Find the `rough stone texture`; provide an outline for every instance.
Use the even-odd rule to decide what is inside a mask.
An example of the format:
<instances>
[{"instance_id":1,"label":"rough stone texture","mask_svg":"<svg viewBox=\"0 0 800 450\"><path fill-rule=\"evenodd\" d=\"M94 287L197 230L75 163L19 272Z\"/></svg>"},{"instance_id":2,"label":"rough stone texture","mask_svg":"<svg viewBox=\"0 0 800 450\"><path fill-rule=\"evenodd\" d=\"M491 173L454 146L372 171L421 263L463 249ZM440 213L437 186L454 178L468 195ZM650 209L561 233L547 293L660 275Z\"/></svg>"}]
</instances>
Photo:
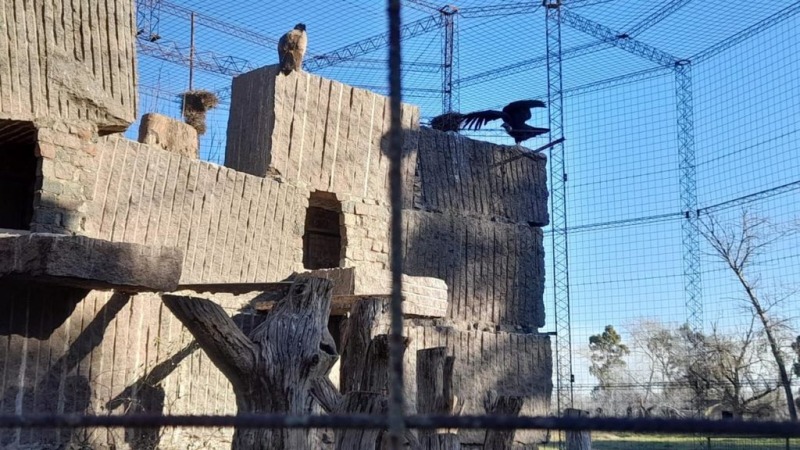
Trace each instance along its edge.
<instances>
[{"instance_id":1,"label":"rough stone texture","mask_svg":"<svg viewBox=\"0 0 800 450\"><path fill-rule=\"evenodd\" d=\"M273 179L251 176L228 168L190 158L150 145L138 143L117 137L106 137L91 145L94 157L82 149L63 145L58 147L55 159L42 159L43 182L33 230L80 234L116 242L128 242L146 245L175 247L183 250L183 273L180 284L223 282L253 282L278 281L301 267L303 226L309 191ZM54 175L57 166L63 167L67 180ZM80 147L80 142L67 145Z\"/></svg>"},{"instance_id":2,"label":"rough stone texture","mask_svg":"<svg viewBox=\"0 0 800 450\"><path fill-rule=\"evenodd\" d=\"M174 152L187 157L195 159L199 158L199 144L197 132L193 127L181 121L160 114L152 113L142 115L139 131L138 142L153 145L168 151Z\"/></svg>"},{"instance_id":3,"label":"rough stone texture","mask_svg":"<svg viewBox=\"0 0 800 450\"><path fill-rule=\"evenodd\" d=\"M525 225L501 223L479 218L420 211L404 211L404 227L407 231L405 255L406 273L416 276L434 277L444 280L448 287L448 317L456 323L501 325L511 330L532 331L544 325L544 254L541 228Z\"/></svg>"},{"instance_id":4,"label":"rough stone texture","mask_svg":"<svg viewBox=\"0 0 800 450\"><path fill-rule=\"evenodd\" d=\"M385 153L388 144L385 137L389 129L388 98L362 89L356 88L306 72L293 72L288 75L279 75L278 65L264 67L239 76L233 79L231 107L227 133L226 166L262 177L269 173L278 173L286 180L304 184L313 189L372 199L388 201L388 159ZM418 107L404 103L402 123L408 131L406 146L409 154L416 145L419 114Z\"/></svg>"},{"instance_id":5,"label":"rough stone texture","mask_svg":"<svg viewBox=\"0 0 800 450\"><path fill-rule=\"evenodd\" d=\"M111 287L123 290L140 291L170 291L176 289L181 273L181 252L175 248L156 247L124 243L116 243L77 236L34 234L21 236L0 238L0 279L6 277L23 278L40 282L44 281L90 289Z\"/></svg>"},{"instance_id":6,"label":"rough stone texture","mask_svg":"<svg viewBox=\"0 0 800 450\"><path fill-rule=\"evenodd\" d=\"M93 123L101 133L124 131L136 118L136 95L135 27L134 4L129 0L107 0L103 2L55 0L51 2L25 1L5 1L0 9L0 62L0 118L40 122Z\"/></svg>"},{"instance_id":7,"label":"rough stone texture","mask_svg":"<svg viewBox=\"0 0 800 450\"><path fill-rule=\"evenodd\" d=\"M133 295L99 291L77 292L30 283L8 284L2 280L0 287L2 318L0 322L0 358L3 362L0 383L4 388L0 401L0 414L85 413L103 415L149 414L236 414L235 400L230 384L197 346L189 333L154 294ZM69 448L104 448L131 449L154 448L169 450L208 448L230 448L232 430L227 428L194 429L177 427L158 430L139 430L119 428L98 430L36 429L0 430L0 448L18 449ZM234 312L243 304L219 302L229 311Z\"/></svg>"},{"instance_id":8,"label":"rough stone texture","mask_svg":"<svg viewBox=\"0 0 800 450\"><path fill-rule=\"evenodd\" d=\"M455 212L466 215L497 219L540 227L549 223L547 202L548 198L546 183L546 156L540 153L524 157L522 151L516 147L499 145L475 140L453 133L447 133L423 127L419 132L418 146L416 150L417 168L413 197L406 199L414 208L439 212Z\"/></svg>"}]
</instances>

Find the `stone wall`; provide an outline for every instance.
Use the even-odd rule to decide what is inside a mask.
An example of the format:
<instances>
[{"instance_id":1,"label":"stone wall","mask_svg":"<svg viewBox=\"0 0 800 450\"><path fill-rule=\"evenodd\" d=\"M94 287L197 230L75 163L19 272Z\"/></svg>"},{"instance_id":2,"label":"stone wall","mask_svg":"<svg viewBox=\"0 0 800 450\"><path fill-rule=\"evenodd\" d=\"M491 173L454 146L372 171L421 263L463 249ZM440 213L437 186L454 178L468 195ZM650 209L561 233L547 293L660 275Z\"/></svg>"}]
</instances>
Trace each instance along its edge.
<instances>
[{"instance_id":1,"label":"stone wall","mask_svg":"<svg viewBox=\"0 0 800 450\"><path fill-rule=\"evenodd\" d=\"M279 281L302 267L305 214L312 191L331 192L341 208L342 267L354 267L367 273L384 273L389 267L388 161L386 154L387 98L307 73L278 74L271 66L235 78L225 167L203 162L160 145L132 142L117 136L99 137L128 119L123 113L83 112L87 121L73 124L56 112L41 111L53 121L37 120L37 187L31 231L76 234L109 241L173 247L183 254L181 284ZM442 278L447 284L448 305L446 318L412 318L406 325L413 342L405 370L412 370L414 350L443 344L455 355L459 389L468 406L464 413L482 413L482 398L491 389L528 398L524 412L543 413L549 405L552 367L549 337L536 333L544 323L542 226L548 222L544 157L524 157L518 149L419 128L418 108L404 104L405 149L403 154L405 259L407 275ZM29 330L5 330L5 362L3 411L29 411L30 404L60 410L121 414L127 408L149 408L167 413L232 413L232 394L223 377L202 353L189 350L187 334L155 297L93 291L73 294L81 299L54 329L36 340ZM214 448L224 444L228 432L165 429L159 448L186 448L186 441ZM104 431L74 437L96 443L128 445L136 434ZM5 433L2 441L35 446L34 432ZM103 91L98 104L105 105L105 94L134 109L131 102ZM7 290L17 299L30 297L21 287ZM536 442L542 436L517 434L522 442ZM108 88L117 93L121 87L110 73ZM18 104L8 114L27 117ZM164 370L163 383L148 387ZM73 438L42 435L51 442ZM116 15L127 17L127 4ZM472 443L480 436L466 433ZM224 305L233 313L238 305Z\"/></svg>"},{"instance_id":2,"label":"stone wall","mask_svg":"<svg viewBox=\"0 0 800 450\"><path fill-rule=\"evenodd\" d=\"M410 207L430 211L455 213L463 216L478 217L505 222L521 223L540 228L549 223L547 202L548 198L546 183L546 158L542 155L523 156L522 151L514 147L473 140L459 135L423 128L419 132L416 155L415 189Z\"/></svg>"},{"instance_id":3,"label":"stone wall","mask_svg":"<svg viewBox=\"0 0 800 450\"><path fill-rule=\"evenodd\" d=\"M436 213L420 211L405 211L404 222L407 231L406 242L405 272L410 275L436 277L446 281L448 288L448 316L454 323L498 326L506 331L515 330L535 331L544 325L543 291L544 287L544 255L541 229L523 224L501 223L482 218L470 217L449 213Z\"/></svg>"},{"instance_id":4,"label":"stone wall","mask_svg":"<svg viewBox=\"0 0 800 450\"><path fill-rule=\"evenodd\" d=\"M231 108L228 126L225 164L237 170L260 176L272 173L292 182L305 185L312 190L334 192L338 195L370 199L388 204L388 178L387 135L389 128L389 102L387 97L304 72L292 72L288 75L280 74L278 66L267 66L233 78ZM415 105L402 104L402 125L407 131L406 148L410 151L416 144L416 132L419 128L419 109Z\"/></svg>"},{"instance_id":5,"label":"stone wall","mask_svg":"<svg viewBox=\"0 0 800 450\"><path fill-rule=\"evenodd\" d=\"M129 0L81 1L56 0L47 2L37 1L4 1L0 7L0 81L0 120L9 119L47 124L55 121L69 123L92 123L102 133L123 131L136 117L136 101L135 19L133 2Z\"/></svg>"}]
</instances>

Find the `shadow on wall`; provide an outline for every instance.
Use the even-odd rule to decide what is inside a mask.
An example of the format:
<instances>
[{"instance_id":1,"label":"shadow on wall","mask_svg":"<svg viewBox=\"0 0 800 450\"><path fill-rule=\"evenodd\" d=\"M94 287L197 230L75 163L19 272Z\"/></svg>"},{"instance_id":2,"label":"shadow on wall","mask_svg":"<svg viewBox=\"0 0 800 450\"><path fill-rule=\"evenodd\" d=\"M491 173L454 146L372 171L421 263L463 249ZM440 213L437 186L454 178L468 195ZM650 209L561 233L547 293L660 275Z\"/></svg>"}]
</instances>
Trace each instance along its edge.
<instances>
[{"instance_id":1,"label":"shadow on wall","mask_svg":"<svg viewBox=\"0 0 800 450\"><path fill-rule=\"evenodd\" d=\"M48 333L37 333L45 338L53 337L52 341L32 336L28 337L28 342L16 340L23 345L10 345L11 353L4 362L8 369L16 368L24 388L17 385L7 388L0 400L0 412L5 414L26 413L89 413L92 394L90 382L85 376L73 374L83 360L100 345L110 323L131 299L129 294L115 293L96 314L94 318L75 339L63 355L56 360L40 375L36 366L25 369L26 364L38 364L29 339L39 339L39 359L48 352L58 353L63 343L60 336L54 336L51 328ZM0 445L12 447L30 445L46 447L50 445L80 443L86 439L86 431L77 429L52 429L30 430L13 429L0 431ZM43 323L48 315L47 306L58 302L57 298L47 295L48 289L38 286L30 286L25 293L25 287L18 287L12 292L23 293L13 301L18 305L29 301L43 309L37 311L33 308L26 308L24 323L30 324ZM59 320L65 321L66 317L62 316ZM74 311L74 304L69 311Z\"/></svg>"},{"instance_id":2,"label":"shadow on wall","mask_svg":"<svg viewBox=\"0 0 800 450\"><path fill-rule=\"evenodd\" d=\"M166 393L161 383L187 358L201 347L196 341L192 341L169 358L156 365L146 374L125 388L122 392L106 403L106 408L109 414L120 407L123 415L147 414L162 415L166 404ZM162 437L162 428L126 428L124 438L132 450L152 450L157 449ZM240 313L232 317L233 322L248 335L257 326L267 317L262 314Z\"/></svg>"},{"instance_id":3,"label":"shadow on wall","mask_svg":"<svg viewBox=\"0 0 800 450\"><path fill-rule=\"evenodd\" d=\"M164 361L155 366L151 371L127 387L119 394L106 404L106 409L110 412L122 406L123 415L147 414L162 415L165 405L166 394L161 384L163 380L175 370L181 362L200 348L196 341L192 341L186 346ZM129 443L134 450L153 450L157 448L161 438L161 428L125 428L125 442Z\"/></svg>"},{"instance_id":4,"label":"shadow on wall","mask_svg":"<svg viewBox=\"0 0 800 450\"><path fill-rule=\"evenodd\" d=\"M25 338L32 338L40 340L46 340L50 338L54 331L63 325L67 318L71 316L78 304L82 301L89 291L85 289L34 284L29 282L22 282L0 281L0 336L18 335Z\"/></svg>"},{"instance_id":5,"label":"shadow on wall","mask_svg":"<svg viewBox=\"0 0 800 450\"><path fill-rule=\"evenodd\" d=\"M534 332L544 325L544 306L542 301L544 277L541 221L546 221L546 211L530 211L536 208L546 208L546 195L541 163L522 157L520 151L512 147L490 144L427 129L404 132L401 168L403 179L404 274L415 276L426 276L444 279L448 285L448 317L454 320L475 323L508 325L507 331ZM381 150L388 155L388 135L383 135L381 142Z\"/></svg>"},{"instance_id":6,"label":"shadow on wall","mask_svg":"<svg viewBox=\"0 0 800 450\"><path fill-rule=\"evenodd\" d=\"M404 273L413 276L426 276L444 279L448 286L448 316L465 332L474 333L473 325L486 332L508 331L498 335L492 351L471 353L469 362L456 361L461 373L455 375L464 380L476 380L475 385L481 384L481 392L474 392L471 414L483 413L490 395L522 395L525 399L524 413L546 414L552 391L552 362L549 352L549 342L543 342L541 348L524 348L538 342L538 329L544 325L543 283L544 277L541 222L546 222L546 211L536 214L521 212L519 208L546 207L547 194L540 166L520 154L516 149L485 144L423 129L418 132L406 132L403 150L403 231ZM518 432L517 439L524 442L546 441L546 432ZM383 135L380 148L388 156L388 135ZM525 341L518 333L527 334L533 341ZM415 150L418 157L410 158Z\"/></svg>"}]
</instances>

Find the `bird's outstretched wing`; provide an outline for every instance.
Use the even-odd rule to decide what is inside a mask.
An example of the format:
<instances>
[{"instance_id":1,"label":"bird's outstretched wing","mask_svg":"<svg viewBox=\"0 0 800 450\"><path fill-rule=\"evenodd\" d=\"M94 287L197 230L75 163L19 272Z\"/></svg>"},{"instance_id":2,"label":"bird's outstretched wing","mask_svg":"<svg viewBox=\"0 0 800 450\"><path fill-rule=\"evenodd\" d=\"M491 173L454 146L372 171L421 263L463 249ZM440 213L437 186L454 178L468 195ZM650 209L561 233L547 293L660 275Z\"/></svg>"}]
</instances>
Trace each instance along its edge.
<instances>
[{"instance_id":1,"label":"bird's outstretched wing","mask_svg":"<svg viewBox=\"0 0 800 450\"><path fill-rule=\"evenodd\" d=\"M441 131L452 131L457 132L459 129L464 116L457 112L450 112L434 117L431 121L431 128Z\"/></svg>"},{"instance_id":2,"label":"bird's outstretched wing","mask_svg":"<svg viewBox=\"0 0 800 450\"><path fill-rule=\"evenodd\" d=\"M516 123L522 123L528 120L532 117L530 109L537 107L541 108L546 107L545 103L539 100L521 100L519 101L511 102L503 108L503 112L514 118Z\"/></svg>"},{"instance_id":3,"label":"bird's outstretched wing","mask_svg":"<svg viewBox=\"0 0 800 450\"><path fill-rule=\"evenodd\" d=\"M464 115L462 120L462 129L479 130L482 126L491 121L499 119L506 119L508 115L504 112L492 110L487 110L485 111L480 111L469 113Z\"/></svg>"}]
</instances>

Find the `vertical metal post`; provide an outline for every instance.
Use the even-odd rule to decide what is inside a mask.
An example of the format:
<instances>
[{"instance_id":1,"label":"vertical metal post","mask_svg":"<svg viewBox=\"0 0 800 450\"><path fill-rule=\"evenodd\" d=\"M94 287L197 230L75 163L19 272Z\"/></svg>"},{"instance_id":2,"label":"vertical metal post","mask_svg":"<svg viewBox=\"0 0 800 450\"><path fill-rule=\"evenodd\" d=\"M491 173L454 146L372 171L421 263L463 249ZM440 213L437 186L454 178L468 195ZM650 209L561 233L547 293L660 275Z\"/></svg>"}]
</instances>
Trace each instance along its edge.
<instances>
[{"instance_id":1,"label":"vertical metal post","mask_svg":"<svg viewBox=\"0 0 800 450\"><path fill-rule=\"evenodd\" d=\"M556 330L556 371L557 411L560 416L573 405L572 384L574 380L572 370L569 284L567 212L567 175L565 163L565 151L563 142L553 146L549 163L552 241L552 256L554 311ZM561 0L543 0L546 15L548 90L548 116L551 142L563 137L563 100L562 77L561 32ZM560 439L563 446L564 440Z\"/></svg>"},{"instance_id":2,"label":"vertical metal post","mask_svg":"<svg viewBox=\"0 0 800 450\"><path fill-rule=\"evenodd\" d=\"M455 20L458 8L452 5L448 5L441 8L439 11L442 16L444 33L443 37L442 86L442 113L453 111L453 85L455 61L455 50L456 46L455 37Z\"/></svg>"},{"instance_id":3,"label":"vertical metal post","mask_svg":"<svg viewBox=\"0 0 800 450\"><path fill-rule=\"evenodd\" d=\"M391 229L390 252L392 283L390 312L391 322L389 347L390 357L388 414L390 446L390 450L401 450L405 428L404 408L403 367L403 315L401 294L403 265L402 244L402 191L401 164L403 141L403 133L401 121L401 9L400 0L388 0L389 38L389 92L390 96L389 167L391 213L390 225Z\"/></svg>"},{"instance_id":4,"label":"vertical metal post","mask_svg":"<svg viewBox=\"0 0 800 450\"><path fill-rule=\"evenodd\" d=\"M679 161L680 198L684 219L682 223L683 263L684 272L685 300L687 316L687 323L692 331L701 332L703 328L702 316L703 312L700 267L700 253L696 188L696 172L694 142L693 103L691 65L689 60L680 60L675 62L675 74L678 153ZM702 437L697 435L696 448L702 448Z\"/></svg>"},{"instance_id":5,"label":"vertical metal post","mask_svg":"<svg viewBox=\"0 0 800 450\"><path fill-rule=\"evenodd\" d=\"M682 226L683 260L684 266L684 280L686 296L687 322L693 331L702 332L702 307L700 265L699 244L699 232L697 226L696 168L695 161L691 63L687 59L675 62L675 73L679 166L681 207L684 215Z\"/></svg>"},{"instance_id":6,"label":"vertical metal post","mask_svg":"<svg viewBox=\"0 0 800 450\"><path fill-rule=\"evenodd\" d=\"M190 20L190 40L189 63L189 77L188 90L191 91L193 90L193 79L194 63L195 41L195 13L191 11Z\"/></svg>"}]
</instances>

